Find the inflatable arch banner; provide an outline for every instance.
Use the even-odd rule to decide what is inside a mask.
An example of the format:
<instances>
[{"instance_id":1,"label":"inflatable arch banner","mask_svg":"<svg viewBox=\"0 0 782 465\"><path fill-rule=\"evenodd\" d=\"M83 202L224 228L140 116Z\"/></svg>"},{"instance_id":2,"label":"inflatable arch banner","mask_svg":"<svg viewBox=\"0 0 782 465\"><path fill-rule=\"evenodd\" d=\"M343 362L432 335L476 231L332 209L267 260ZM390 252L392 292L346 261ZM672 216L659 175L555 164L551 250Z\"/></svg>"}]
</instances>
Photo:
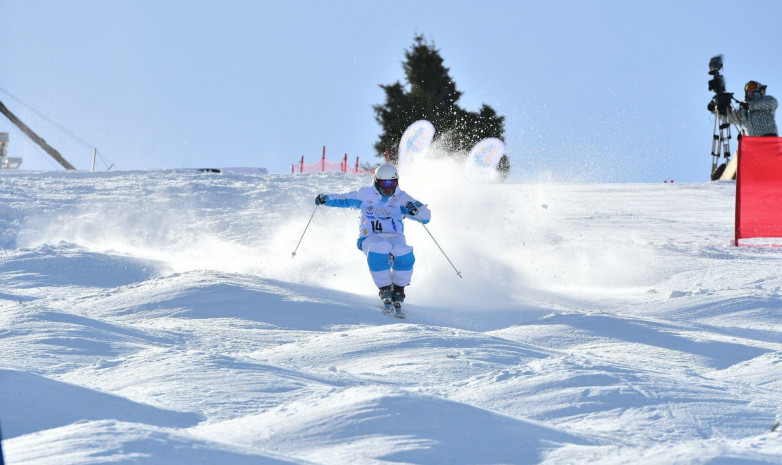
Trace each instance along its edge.
<instances>
[{"instance_id":1,"label":"inflatable arch banner","mask_svg":"<svg viewBox=\"0 0 782 465\"><path fill-rule=\"evenodd\" d=\"M399 165L408 164L413 161L416 156L427 150L432 141L436 131L433 125L428 120L418 120L409 126L404 133L399 144L399 154L398 161Z\"/></svg>"}]
</instances>

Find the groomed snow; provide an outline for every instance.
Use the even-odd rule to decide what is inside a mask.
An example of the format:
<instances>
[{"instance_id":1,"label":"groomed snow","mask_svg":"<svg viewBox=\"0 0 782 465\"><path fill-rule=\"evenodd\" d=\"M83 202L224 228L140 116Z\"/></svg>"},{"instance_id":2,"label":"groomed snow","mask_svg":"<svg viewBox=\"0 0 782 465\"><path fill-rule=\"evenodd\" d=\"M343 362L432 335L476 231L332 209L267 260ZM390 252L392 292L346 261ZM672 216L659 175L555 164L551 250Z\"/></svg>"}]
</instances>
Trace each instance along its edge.
<instances>
[{"instance_id":1,"label":"groomed snow","mask_svg":"<svg viewBox=\"0 0 782 465\"><path fill-rule=\"evenodd\" d=\"M782 248L763 245L732 246L735 183L669 184L619 184L495 183L477 179L452 166L433 162L402 175L401 187L430 206L434 216L428 228L464 277L460 279L422 227L408 220L406 229L418 259L402 322L383 315L362 254L355 248L357 212L319 207L295 257L290 257L313 210L315 194L347 191L370 182L368 176L336 174L284 175L217 174L183 170L102 173L6 172L0 174L0 410L7 465L80 464L576 464L778 464L782 459L782 431L770 431L782 409Z\"/></svg>"}]
</instances>

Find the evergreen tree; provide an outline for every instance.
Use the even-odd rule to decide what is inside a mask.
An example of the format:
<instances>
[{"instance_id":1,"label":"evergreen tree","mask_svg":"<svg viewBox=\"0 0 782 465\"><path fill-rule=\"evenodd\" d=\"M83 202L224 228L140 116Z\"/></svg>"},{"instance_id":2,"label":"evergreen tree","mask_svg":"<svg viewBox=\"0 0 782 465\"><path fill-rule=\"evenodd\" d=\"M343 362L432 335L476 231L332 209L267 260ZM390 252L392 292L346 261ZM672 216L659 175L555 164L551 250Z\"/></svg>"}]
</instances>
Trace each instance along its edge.
<instances>
[{"instance_id":1,"label":"evergreen tree","mask_svg":"<svg viewBox=\"0 0 782 465\"><path fill-rule=\"evenodd\" d=\"M375 145L378 156L384 156L386 150L389 149L391 161L395 163L398 157L398 143L405 129L414 122L420 119L425 119L431 122L436 128L440 143L450 152L467 152L481 139L489 137L503 138L504 130L504 116L499 116L494 109L485 104L476 112L470 112L457 105L462 93L458 91L438 50L421 35L417 35L411 48L405 51L405 60L402 64L406 79L406 86L399 82L389 85L379 85L386 93L385 104L373 106L377 120L383 131ZM508 157L504 157L504 170L509 169Z\"/></svg>"}]
</instances>

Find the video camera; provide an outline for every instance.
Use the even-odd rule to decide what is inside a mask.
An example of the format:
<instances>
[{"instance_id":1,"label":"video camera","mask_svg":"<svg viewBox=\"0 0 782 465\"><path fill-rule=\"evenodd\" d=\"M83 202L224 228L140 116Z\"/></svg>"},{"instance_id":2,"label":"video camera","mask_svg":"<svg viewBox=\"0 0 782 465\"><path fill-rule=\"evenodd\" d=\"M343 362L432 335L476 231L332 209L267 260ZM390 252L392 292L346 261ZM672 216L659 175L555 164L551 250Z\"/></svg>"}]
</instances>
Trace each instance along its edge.
<instances>
[{"instance_id":1,"label":"video camera","mask_svg":"<svg viewBox=\"0 0 782 465\"><path fill-rule=\"evenodd\" d=\"M733 98L733 93L726 92L725 82L724 78L720 73L723 67L723 55L718 55L711 58L709 64L709 70L708 74L714 77L708 83L708 89L716 93L709 105L709 108L716 108L720 115L726 115L731 106L731 102Z\"/></svg>"}]
</instances>

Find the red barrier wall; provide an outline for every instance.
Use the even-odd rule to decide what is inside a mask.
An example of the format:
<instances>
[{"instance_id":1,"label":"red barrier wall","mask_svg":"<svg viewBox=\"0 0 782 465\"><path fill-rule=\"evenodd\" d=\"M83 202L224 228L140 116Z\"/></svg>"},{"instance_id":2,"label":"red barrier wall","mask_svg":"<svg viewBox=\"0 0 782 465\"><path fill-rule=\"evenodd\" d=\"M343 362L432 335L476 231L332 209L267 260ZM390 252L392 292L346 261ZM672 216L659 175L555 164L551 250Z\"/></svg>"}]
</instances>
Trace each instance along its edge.
<instances>
[{"instance_id":1,"label":"red barrier wall","mask_svg":"<svg viewBox=\"0 0 782 465\"><path fill-rule=\"evenodd\" d=\"M736 195L735 244L739 246L739 238L782 238L782 137L750 137L744 136L739 141Z\"/></svg>"}]
</instances>

